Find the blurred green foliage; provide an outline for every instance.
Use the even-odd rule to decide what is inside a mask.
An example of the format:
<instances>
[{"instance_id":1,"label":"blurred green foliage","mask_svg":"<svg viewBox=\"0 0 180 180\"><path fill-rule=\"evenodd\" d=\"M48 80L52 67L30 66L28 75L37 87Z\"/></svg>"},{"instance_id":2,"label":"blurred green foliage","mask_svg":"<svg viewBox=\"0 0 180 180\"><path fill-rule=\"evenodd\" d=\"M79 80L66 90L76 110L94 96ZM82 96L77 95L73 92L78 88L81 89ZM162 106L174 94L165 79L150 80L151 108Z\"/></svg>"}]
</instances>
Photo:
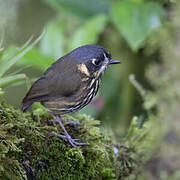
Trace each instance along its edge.
<instances>
[{"instance_id":1,"label":"blurred green foliage","mask_svg":"<svg viewBox=\"0 0 180 180\"><path fill-rule=\"evenodd\" d=\"M55 58L61 57L66 53L79 46L86 44L96 44L99 40L100 36L106 29L107 25L112 22L119 31L123 36L128 43L131 48L136 51L141 48L144 42L151 33L156 29L162 25L162 21L164 12L163 9L159 3L142 1L119 1L106 4L108 1L98 1L95 4L94 1L77 1L76 2L72 1L55 0L53 1L47 1L50 5L54 4L56 5L52 7L60 7L64 10L60 11L57 10L57 18L47 24L45 28L46 33L42 40L40 44L40 50L42 54ZM87 10L80 13L81 17L85 17L89 13L87 9L95 10L94 5L99 11L93 13L85 19L81 19L79 16L75 16L79 13L79 9ZM110 11L103 14L102 11L104 6L104 2ZM67 15L67 11L73 13L73 17L71 13ZM72 11L71 7L74 7L75 11ZM33 60L27 63L33 64ZM40 63L43 67L45 66L41 61ZM28 61L32 58L27 57Z\"/></svg>"},{"instance_id":2,"label":"blurred green foliage","mask_svg":"<svg viewBox=\"0 0 180 180\"><path fill-rule=\"evenodd\" d=\"M95 15L100 14L107 14L109 11L110 6L110 2L106 0L102 0L98 1L94 0L82 0L84 1L79 0L73 1L75 0L46 0L48 3L49 4L59 12L63 11L77 16L81 18L88 18Z\"/></svg>"},{"instance_id":3,"label":"blurred green foliage","mask_svg":"<svg viewBox=\"0 0 180 180\"><path fill-rule=\"evenodd\" d=\"M20 60L32 47L36 45L39 40L41 39L42 35L40 37L30 44L30 43L32 39L31 37L22 47L18 49L14 48L11 48L7 50L3 50L3 49L0 45L0 89L7 87L7 86L15 84L20 82L26 80L26 75L24 74L17 74L17 72L9 73L8 74L8 70Z\"/></svg>"},{"instance_id":4,"label":"blurred green foliage","mask_svg":"<svg viewBox=\"0 0 180 180\"><path fill-rule=\"evenodd\" d=\"M153 30L161 26L162 24L162 20L164 12L162 7L157 3L153 2L139 1L129 1L126 0L122 1L118 1L113 5L112 14L112 19L115 25L122 34L132 49L132 50L136 51L141 47L148 36L149 35L153 32Z\"/></svg>"}]
</instances>

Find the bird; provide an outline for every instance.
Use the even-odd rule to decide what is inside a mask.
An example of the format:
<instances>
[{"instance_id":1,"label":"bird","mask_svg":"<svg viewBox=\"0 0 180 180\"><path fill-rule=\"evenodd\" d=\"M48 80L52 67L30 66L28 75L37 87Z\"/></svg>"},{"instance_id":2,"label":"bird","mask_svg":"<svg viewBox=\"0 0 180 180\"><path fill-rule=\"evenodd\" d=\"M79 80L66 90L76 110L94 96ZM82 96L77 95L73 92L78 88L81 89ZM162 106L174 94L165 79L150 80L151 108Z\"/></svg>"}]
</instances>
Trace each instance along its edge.
<instances>
[{"instance_id":1,"label":"bird","mask_svg":"<svg viewBox=\"0 0 180 180\"><path fill-rule=\"evenodd\" d=\"M72 147L87 145L87 143L79 142L78 143L79 139L73 139L66 130L63 124L63 119L60 115L66 114L73 113L81 109L91 102L91 101L98 91L101 78L102 75L109 65L115 64L119 64L120 61L111 58L111 54L103 47L99 45L84 45L77 48L60 58L51 65L38 80L33 83L31 87L22 101L22 111L24 112L35 102L40 102L44 106L57 118L53 121L58 123L64 132L64 136L55 132L51 132L58 137L68 140Z\"/></svg>"}]
</instances>

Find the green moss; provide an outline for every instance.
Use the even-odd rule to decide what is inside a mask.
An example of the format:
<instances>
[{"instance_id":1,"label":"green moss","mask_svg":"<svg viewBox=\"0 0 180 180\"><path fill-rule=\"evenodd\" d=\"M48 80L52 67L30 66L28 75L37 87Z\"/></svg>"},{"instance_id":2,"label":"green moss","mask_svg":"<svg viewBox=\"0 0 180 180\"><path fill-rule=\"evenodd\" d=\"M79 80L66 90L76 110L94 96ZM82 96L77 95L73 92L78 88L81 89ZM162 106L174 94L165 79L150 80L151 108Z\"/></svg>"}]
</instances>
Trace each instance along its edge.
<instances>
[{"instance_id":1,"label":"green moss","mask_svg":"<svg viewBox=\"0 0 180 180\"><path fill-rule=\"evenodd\" d=\"M50 123L49 120L53 118L45 112L39 111L41 112L36 111L32 114L28 113L22 113L18 110L15 110L3 103L0 107L3 110L0 114L0 127L1 129L0 134L1 138L0 143L1 152L0 161L0 169L1 175L0 177L10 179L25 179L25 173L22 167L22 165L32 170L34 176L38 179L90 179L88 178L97 179L112 179L116 176L114 175L115 167L115 157L113 151L113 146L109 137L102 133L98 127L100 121L94 121L91 117L84 115L79 115L75 117L68 116L64 116L64 119L75 119L83 124L77 129L72 127L66 126L73 138L79 138L82 142L86 142L90 145L84 147L72 148L69 143L65 140L58 138L51 134L52 130L62 134L62 131L57 124Z\"/></svg>"}]
</instances>

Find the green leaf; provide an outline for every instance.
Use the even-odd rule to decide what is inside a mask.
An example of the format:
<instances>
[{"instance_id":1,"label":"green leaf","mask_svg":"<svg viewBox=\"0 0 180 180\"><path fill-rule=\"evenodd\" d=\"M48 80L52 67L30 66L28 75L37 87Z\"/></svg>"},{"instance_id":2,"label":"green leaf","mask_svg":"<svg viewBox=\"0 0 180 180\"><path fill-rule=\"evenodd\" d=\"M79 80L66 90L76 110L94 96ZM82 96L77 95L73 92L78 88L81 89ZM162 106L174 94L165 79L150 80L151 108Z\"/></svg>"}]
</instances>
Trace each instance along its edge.
<instances>
[{"instance_id":1,"label":"green leaf","mask_svg":"<svg viewBox=\"0 0 180 180\"><path fill-rule=\"evenodd\" d=\"M23 47L17 48L16 46L12 45L7 49L3 52L3 55L1 59L0 60L2 63L8 63L6 62L22 52L25 48L27 48L31 41L32 41L33 37L32 35L22 46Z\"/></svg>"},{"instance_id":2,"label":"green leaf","mask_svg":"<svg viewBox=\"0 0 180 180\"><path fill-rule=\"evenodd\" d=\"M108 13L109 11L110 3L106 0L71 0L46 0L49 4L57 10L62 12L63 11L67 12L68 10L68 13L72 13L75 15L85 18L85 17L89 17L97 14Z\"/></svg>"},{"instance_id":3,"label":"green leaf","mask_svg":"<svg viewBox=\"0 0 180 180\"><path fill-rule=\"evenodd\" d=\"M112 21L113 21L115 25L124 37L134 51L137 51L143 43L147 36L151 34L153 30L161 26L162 24L162 20L164 13L162 8L158 3L152 2L147 2L139 1L141 2L129 1L126 0L115 3L112 9Z\"/></svg>"},{"instance_id":4,"label":"green leaf","mask_svg":"<svg viewBox=\"0 0 180 180\"><path fill-rule=\"evenodd\" d=\"M2 78L0 78L0 88L3 88L9 86L9 85L17 83L26 79L26 75L24 74L16 74L18 75L9 76Z\"/></svg>"},{"instance_id":5,"label":"green leaf","mask_svg":"<svg viewBox=\"0 0 180 180\"><path fill-rule=\"evenodd\" d=\"M35 48L33 48L25 54L21 61L19 61L19 64L23 64L27 65L34 66L37 68L39 68L39 69L44 71L46 69L51 65L49 64L52 64L54 60L51 57L47 56L46 56L40 52L40 50L34 47Z\"/></svg>"},{"instance_id":6,"label":"green leaf","mask_svg":"<svg viewBox=\"0 0 180 180\"><path fill-rule=\"evenodd\" d=\"M40 43L40 49L43 54L48 56L51 57L58 58L64 55L65 51L64 49L65 43L65 22L61 21L63 20L58 20L50 23L45 27L46 31L45 34Z\"/></svg>"},{"instance_id":7,"label":"green leaf","mask_svg":"<svg viewBox=\"0 0 180 180\"><path fill-rule=\"evenodd\" d=\"M25 42L25 46L22 47L25 49L22 50L13 57L9 59L2 60L2 63L0 65L0 76L1 78L4 74L6 72L19 60L34 46L39 42L42 37L44 33L42 33L36 40L29 45L26 43Z\"/></svg>"},{"instance_id":8,"label":"green leaf","mask_svg":"<svg viewBox=\"0 0 180 180\"><path fill-rule=\"evenodd\" d=\"M107 16L103 15L98 15L86 21L86 23L77 29L74 33L72 38L70 42L69 49L70 50L71 50L82 45L89 44L95 44L97 41L99 37L99 34L103 31L106 24Z\"/></svg>"}]
</instances>

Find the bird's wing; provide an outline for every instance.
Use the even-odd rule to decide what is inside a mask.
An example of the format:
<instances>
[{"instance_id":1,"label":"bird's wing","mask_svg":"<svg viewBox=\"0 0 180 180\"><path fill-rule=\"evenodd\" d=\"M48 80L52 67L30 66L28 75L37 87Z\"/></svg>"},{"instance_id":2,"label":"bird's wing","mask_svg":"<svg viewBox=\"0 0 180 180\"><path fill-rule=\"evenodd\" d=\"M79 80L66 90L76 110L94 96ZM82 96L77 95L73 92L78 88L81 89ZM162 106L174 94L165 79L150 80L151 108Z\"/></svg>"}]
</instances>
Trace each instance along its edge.
<instances>
[{"instance_id":1,"label":"bird's wing","mask_svg":"<svg viewBox=\"0 0 180 180\"><path fill-rule=\"evenodd\" d=\"M74 64L68 64L68 62L65 62L65 64L61 61L56 61L44 74L47 80L48 86L48 93L49 93L51 97L65 97L73 95L80 87L81 83L80 78L81 80L80 75L76 70L76 65Z\"/></svg>"},{"instance_id":2,"label":"bird's wing","mask_svg":"<svg viewBox=\"0 0 180 180\"><path fill-rule=\"evenodd\" d=\"M76 68L76 64L69 64L68 61L61 61L61 58L54 63L45 71L44 76L37 80L32 86L23 100L22 105L22 110L24 111L28 109L31 105L32 103L36 102L40 102L47 101L62 97L66 97L71 96L75 93L77 92L80 87L81 84L80 77L79 73L77 73Z\"/></svg>"}]
</instances>

